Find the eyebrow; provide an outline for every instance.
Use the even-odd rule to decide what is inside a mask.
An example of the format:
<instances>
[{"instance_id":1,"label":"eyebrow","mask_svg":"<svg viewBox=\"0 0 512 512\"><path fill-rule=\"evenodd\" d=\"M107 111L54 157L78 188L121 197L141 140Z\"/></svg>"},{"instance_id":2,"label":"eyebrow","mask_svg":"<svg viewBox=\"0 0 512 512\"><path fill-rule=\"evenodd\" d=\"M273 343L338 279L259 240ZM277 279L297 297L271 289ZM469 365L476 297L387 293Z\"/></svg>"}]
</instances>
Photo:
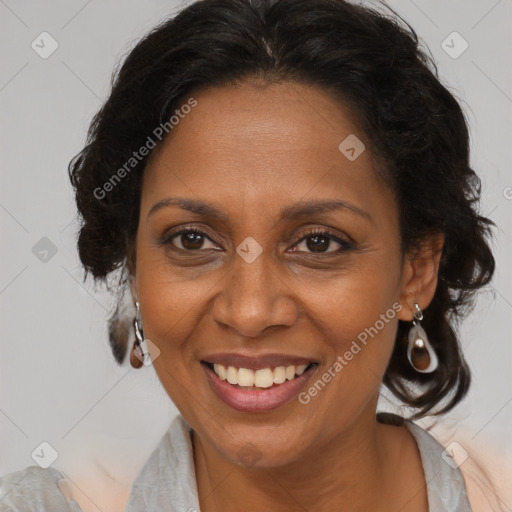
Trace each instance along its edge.
<instances>
[{"instance_id":1,"label":"eyebrow","mask_svg":"<svg viewBox=\"0 0 512 512\"><path fill-rule=\"evenodd\" d=\"M279 221L290 220L311 215L346 209L368 220L373 223L372 217L365 211L349 203L339 200L310 200L308 201L300 201L281 210ZM165 207L177 206L183 209L197 214L214 218L226 223L229 220L226 214L212 205L198 200L187 198L175 197L173 198L166 198L154 204L148 212L147 219L155 212Z\"/></svg>"}]
</instances>

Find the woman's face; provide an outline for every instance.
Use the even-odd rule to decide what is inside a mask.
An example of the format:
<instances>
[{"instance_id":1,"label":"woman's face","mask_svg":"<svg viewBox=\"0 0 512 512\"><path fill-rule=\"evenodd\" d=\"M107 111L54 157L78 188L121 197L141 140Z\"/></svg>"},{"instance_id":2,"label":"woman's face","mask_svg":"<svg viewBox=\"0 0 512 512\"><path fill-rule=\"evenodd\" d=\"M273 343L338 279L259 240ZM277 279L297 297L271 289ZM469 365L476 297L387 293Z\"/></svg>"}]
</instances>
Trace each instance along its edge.
<instances>
[{"instance_id":1,"label":"woman's face","mask_svg":"<svg viewBox=\"0 0 512 512\"><path fill-rule=\"evenodd\" d=\"M399 318L411 317L406 305L399 314L404 286L397 207L394 197L373 169L370 155L352 135L365 139L342 108L320 89L288 83L263 88L249 85L211 89L193 96L198 103L175 126L169 139L152 155L145 172L136 245L135 293L139 296L145 336L161 351L153 364L160 380L175 405L199 436L229 460L268 467L284 464L312 454L363 421L373 423L378 392L393 346ZM252 371L228 370L228 378L247 384L253 374L262 387L242 388L218 377L207 363L217 363ZM314 363L301 377L281 382L284 370L275 367L297 366ZM311 208L329 202L330 208ZM184 229L190 234L175 234Z\"/></svg>"}]
</instances>

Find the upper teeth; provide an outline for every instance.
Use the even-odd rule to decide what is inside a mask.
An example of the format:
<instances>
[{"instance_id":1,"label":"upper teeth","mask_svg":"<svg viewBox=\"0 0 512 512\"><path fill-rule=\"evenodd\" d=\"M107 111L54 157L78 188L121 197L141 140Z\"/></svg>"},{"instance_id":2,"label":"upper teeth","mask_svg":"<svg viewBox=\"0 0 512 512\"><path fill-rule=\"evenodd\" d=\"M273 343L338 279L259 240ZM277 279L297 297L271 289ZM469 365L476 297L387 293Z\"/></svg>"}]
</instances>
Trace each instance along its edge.
<instances>
[{"instance_id":1,"label":"upper teeth","mask_svg":"<svg viewBox=\"0 0 512 512\"><path fill-rule=\"evenodd\" d=\"M213 365L215 373L223 380L227 380L231 384L243 386L253 386L261 388L266 388L270 387L275 383L280 384L288 380L294 379L295 375L299 376L303 374L308 365L306 364L295 366L296 365L274 367L274 369L270 368L259 369L255 371L251 369L243 368L236 368L232 366L225 367L224 365L216 363Z\"/></svg>"}]
</instances>

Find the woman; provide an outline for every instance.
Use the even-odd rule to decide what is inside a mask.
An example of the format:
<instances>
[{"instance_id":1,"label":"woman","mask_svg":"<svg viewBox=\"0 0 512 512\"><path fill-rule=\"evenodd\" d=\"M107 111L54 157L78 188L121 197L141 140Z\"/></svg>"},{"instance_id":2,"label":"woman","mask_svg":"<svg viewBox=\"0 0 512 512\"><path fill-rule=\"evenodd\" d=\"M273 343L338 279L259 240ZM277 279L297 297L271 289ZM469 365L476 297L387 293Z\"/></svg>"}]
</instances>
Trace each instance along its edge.
<instances>
[{"instance_id":1,"label":"woman","mask_svg":"<svg viewBox=\"0 0 512 512\"><path fill-rule=\"evenodd\" d=\"M479 179L469 165L467 126L459 104L437 78L435 64L419 49L415 32L388 15L340 0L202 0L194 3L152 31L132 51L117 74L110 97L92 122L86 147L69 165L70 176L83 222L77 245L86 272L104 282L117 269L120 305L125 291L133 300L133 313L125 318L120 306L109 321L112 352L120 365L128 352L133 368L152 363L163 386L180 412L134 483L126 510L228 511L232 510L321 511L357 510L417 512L471 511L463 476L442 446L411 420L452 410L466 394L471 379L453 325L466 312L477 289L491 281L495 263L487 242L492 222L478 214ZM50 501L64 498L56 484L59 474L55 469L33 471L8 498L17 511L22 499ZM409 419L375 412L382 383L415 412ZM32 490L32 477L41 490Z\"/></svg>"}]
</instances>

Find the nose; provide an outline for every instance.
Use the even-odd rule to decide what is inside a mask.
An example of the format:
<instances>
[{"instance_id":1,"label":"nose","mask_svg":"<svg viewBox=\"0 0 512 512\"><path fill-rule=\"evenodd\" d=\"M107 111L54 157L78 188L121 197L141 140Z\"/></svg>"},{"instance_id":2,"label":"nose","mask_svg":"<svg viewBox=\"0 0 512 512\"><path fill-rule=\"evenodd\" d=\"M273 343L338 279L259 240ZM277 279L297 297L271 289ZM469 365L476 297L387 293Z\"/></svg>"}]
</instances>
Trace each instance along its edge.
<instances>
[{"instance_id":1,"label":"nose","mask_svg":"<svg viewBox=\"0 0 512 512\"><path fill-rule=\"evenodd\" d=\"M271 256L264 251L255 260L249 263L237 254L234 255L234 262L222 281L222 290L215 296L211 311L214 321L229 327L241 336L253 338L259 336L266 329L277 326L292 326L298 317L298 310L293 291L287 283L285 277L279 272L279 265L273 264Z\"/></svg>"}]
</instances>

